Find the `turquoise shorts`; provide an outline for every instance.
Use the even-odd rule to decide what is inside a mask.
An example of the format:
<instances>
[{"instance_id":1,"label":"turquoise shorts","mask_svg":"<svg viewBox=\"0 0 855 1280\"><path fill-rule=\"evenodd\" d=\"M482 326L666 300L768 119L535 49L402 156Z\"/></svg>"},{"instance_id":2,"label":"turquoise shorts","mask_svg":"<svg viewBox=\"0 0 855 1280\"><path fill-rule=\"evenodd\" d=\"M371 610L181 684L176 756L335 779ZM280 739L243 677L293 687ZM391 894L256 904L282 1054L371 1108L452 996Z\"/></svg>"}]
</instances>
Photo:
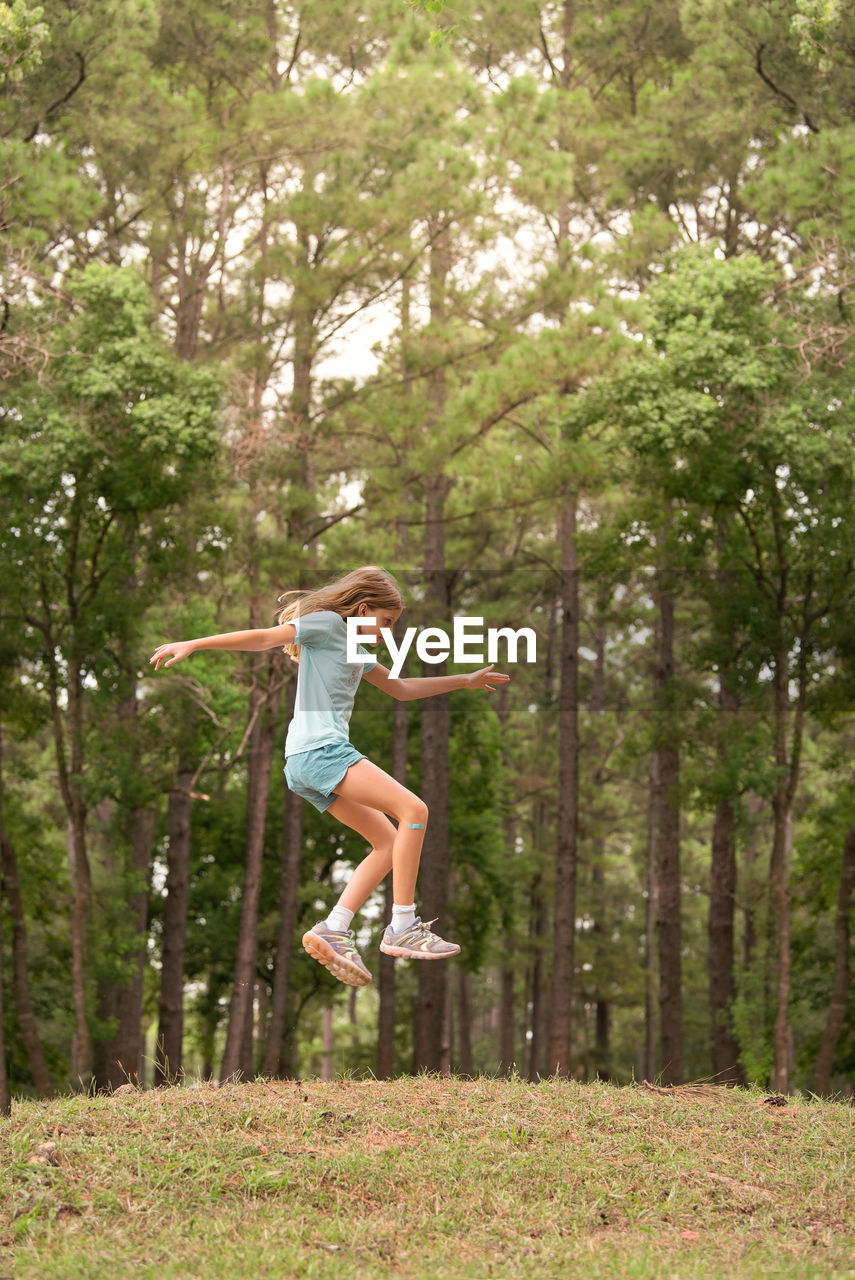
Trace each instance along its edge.
<instances>
[{"instance_id":1,"label":"turquoise shorts","mask_svg":"<svg viewBox=\"0 0 855 1280\"><path fill-rule=\"evenodd\" d=\"M285 761L285 778L289 790L307 800L321 812L325 811L338 796L334 789L341 781L350 766L365 757L350 744L342 742L325 745L308 751L293 754Z\"/></svg>"}]
</instances>

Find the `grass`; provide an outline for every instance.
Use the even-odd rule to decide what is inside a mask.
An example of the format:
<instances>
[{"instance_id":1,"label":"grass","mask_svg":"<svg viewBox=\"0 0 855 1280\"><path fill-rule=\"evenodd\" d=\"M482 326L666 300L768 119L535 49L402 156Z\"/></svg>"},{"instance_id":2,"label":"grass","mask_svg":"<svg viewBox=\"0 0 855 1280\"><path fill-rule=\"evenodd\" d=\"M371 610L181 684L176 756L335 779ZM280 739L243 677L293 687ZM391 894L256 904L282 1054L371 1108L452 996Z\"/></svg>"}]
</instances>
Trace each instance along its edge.
<instances>
[{"instance_id":1,"label":"grass","mask_svg":"<svg viewBox=\"0 0 855 1280\"><path fill-rule=\"evenodd\" d=\"M559 1277L697 1279L746 1277L855 1278L855 1110L830 1101L792 1099L783 1107L769 1106L760 1092L717 1089L671 1096L599 1084L421 1078L387 1082L344 1080L333 1083L262 1081L219 1088L204 1086L17 1103L11 1121L0 1122L0 1277L221 1280L262 1277L357 1280L473 1280ZM45 1140L54 1141L56 1164L29 1163Z\"/></svg>"}]
</instances>

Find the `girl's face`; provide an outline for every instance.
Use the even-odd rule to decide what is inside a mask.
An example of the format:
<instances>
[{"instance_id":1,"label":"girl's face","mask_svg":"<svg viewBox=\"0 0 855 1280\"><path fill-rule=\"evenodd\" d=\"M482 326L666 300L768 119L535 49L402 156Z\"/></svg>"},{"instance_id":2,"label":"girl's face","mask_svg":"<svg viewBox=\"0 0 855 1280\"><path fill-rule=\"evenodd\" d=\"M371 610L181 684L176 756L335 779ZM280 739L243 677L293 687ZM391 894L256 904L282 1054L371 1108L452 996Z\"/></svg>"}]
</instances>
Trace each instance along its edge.
<instances>
[{"instance_id":1,"label":"girl's face","mask_svg":"<svg viewBox=\"0 0 855 1280\"><path fill-rule=\"evenodd\" d=\"M375 644L381 642L381 628L392 629L402 613L402 609L393 610L381 608L363 601L356 607L355 616L364 619L371 618L375 620L373 625L360 627L360 643Z\"/></svg>"}]
</instances>

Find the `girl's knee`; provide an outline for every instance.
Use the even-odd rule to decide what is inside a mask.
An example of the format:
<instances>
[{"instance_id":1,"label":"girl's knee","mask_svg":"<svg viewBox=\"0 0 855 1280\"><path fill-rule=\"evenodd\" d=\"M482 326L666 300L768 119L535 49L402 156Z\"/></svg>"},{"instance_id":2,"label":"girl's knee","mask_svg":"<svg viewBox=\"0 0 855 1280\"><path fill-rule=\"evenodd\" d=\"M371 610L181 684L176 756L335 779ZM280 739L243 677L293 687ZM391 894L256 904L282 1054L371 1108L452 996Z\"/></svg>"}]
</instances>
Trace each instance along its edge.
<instances>
[{"instance_id":1,"label":"girl's knee","mask_svg":"<svg viewBox=\"0 0 855 1280\"><path fill-rule=\"evenodd\" d=\"M413 796L412 800L408 806L404 819L409 825L416 826L426 827L429 813L428 806L420 798Z\"/></svg>"}]
</instances>

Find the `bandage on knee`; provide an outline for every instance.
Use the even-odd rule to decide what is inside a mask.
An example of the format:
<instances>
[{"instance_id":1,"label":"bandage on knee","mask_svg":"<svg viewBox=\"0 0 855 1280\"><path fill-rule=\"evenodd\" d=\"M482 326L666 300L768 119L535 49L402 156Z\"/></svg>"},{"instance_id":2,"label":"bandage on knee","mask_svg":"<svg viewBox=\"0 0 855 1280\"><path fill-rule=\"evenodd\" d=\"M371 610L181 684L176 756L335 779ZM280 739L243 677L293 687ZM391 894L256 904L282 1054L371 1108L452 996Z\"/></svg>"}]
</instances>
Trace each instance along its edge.
<instances>
[{"instance_id":1,"label":"bandage on knee","mask_svg":"<svg viewBox=\"0 0 855 1280\"><path fill-rule=\"evenodd\" d=\"M424 823L411 823L406 824L409 829L424 829Z\"/></svg>"}]
</instances>

